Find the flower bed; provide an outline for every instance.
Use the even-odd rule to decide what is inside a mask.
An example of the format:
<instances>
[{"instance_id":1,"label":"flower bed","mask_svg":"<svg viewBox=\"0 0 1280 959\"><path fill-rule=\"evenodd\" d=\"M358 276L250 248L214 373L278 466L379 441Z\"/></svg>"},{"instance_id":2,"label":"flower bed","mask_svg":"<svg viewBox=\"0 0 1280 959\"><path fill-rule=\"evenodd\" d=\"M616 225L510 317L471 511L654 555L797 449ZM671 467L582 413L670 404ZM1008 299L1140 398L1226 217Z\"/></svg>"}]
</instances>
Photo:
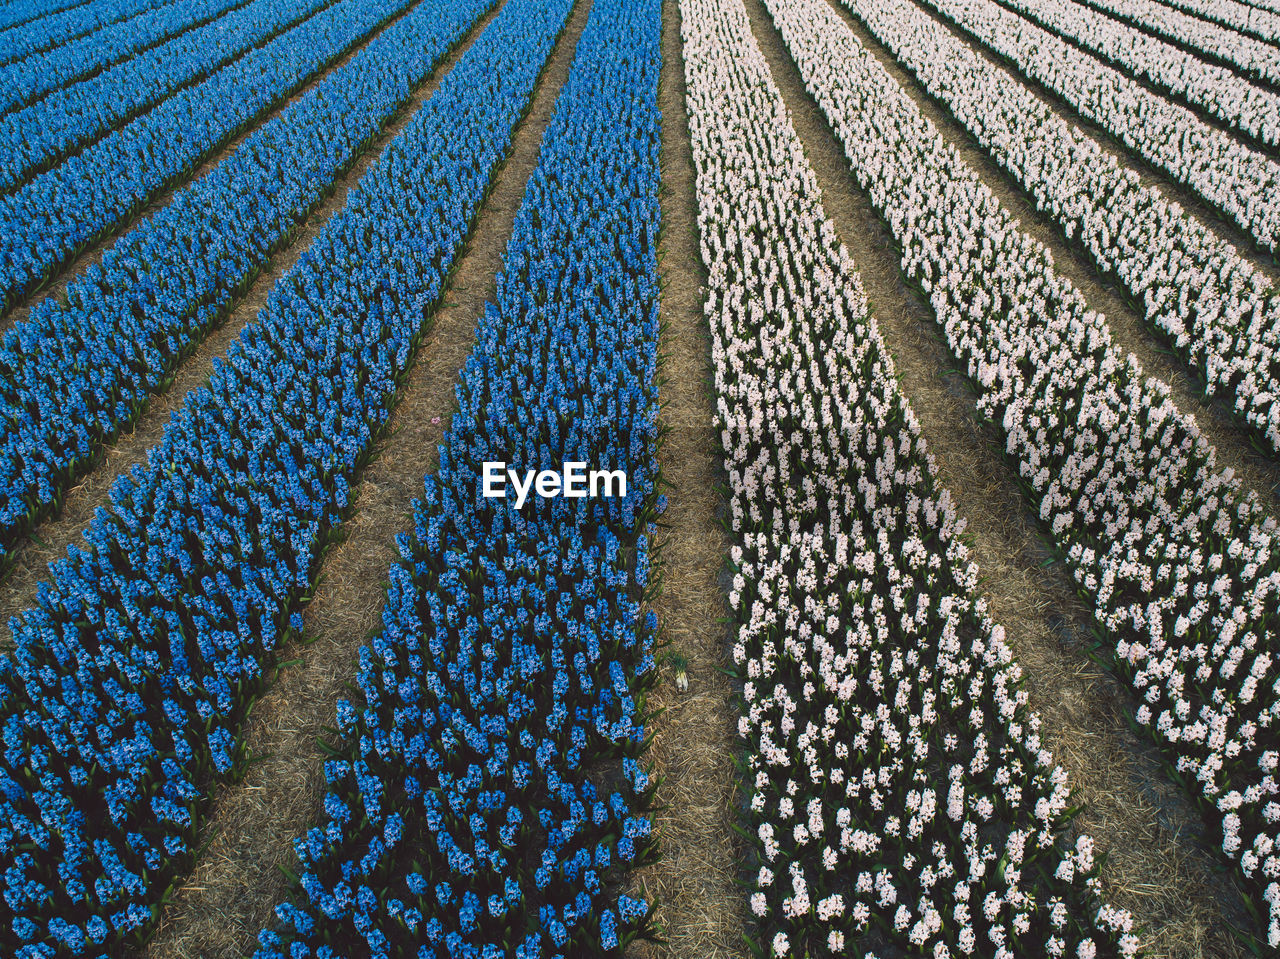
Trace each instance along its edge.
<instances>
[{"instance_id":1,"label":"flower bed","mask_svg":"<svg viewBox=\"0 0 1280 959\"><path fill-rule=\"evenodd\" d=\"M1091 842L1083 835L1073 849L1060 841L1059 828L1069 815L1065 775L1044 748L1001 629L988 618L948 492L937 487L917 422L897 388L892 362L869 313L859 277L823 212L815 179L752 35L741 3L682 2L688 99L716 377L717 413L729 477L733 583L729 600L738 627L733 656L744 680L745 818L757 943L770 955L1086 956L1134 953L1129 916L1100 903Z\"/></svg>"},{"instance_id":2,"label":"flower bed","mask_svg":"<svg viewBox=\"0 0 1280 959\"><path fill-rule=\"evenodd\" d=\"M1136 309L1202 378L1210 395L1222 395L1261 444L1280 452L1280 300L1267 277L1251 267L1235 250L1156 191L1143 186L1135 174L1121 168L1115 157L1063 119L1008 72L993 65L922 10L904 0L844 0L853 13L1033 196L1036 202L1104 273L1113 274L1128 292Z\"/></svg>"},{"instance_id":3,"label":"flower bed","mask_svg":"<svg viewBox=\"0 0 1280 959\"><path fill-rule=\"evenodd\" d=\"M1266 146L1280 146L1280 95L1241 78L1237 73L1189 54L1177 46L1069 0L1003 0L1006 4L1041 25L1092 50L1116 67L1147 79L1160 88L1199 107Z\"/></svg>"},{"instance_id":4,"label":"flower bed","mask_svg":"<svg viewBox=\"0 0 1280 959\"><path fill-rule=\"evenodd\" d=\"M1167 0L1168 5L1248 35L1270 42L1280 41L1280 17L1274 12L1260 8L1258 4L1240 3L1231 0Z\"/></svg>"},{"instance_id":5,"label":"flower bed","mask_svg":"<svg viewBox=\"0 0 1280 959\"><path fill-rule=\"evenodd\" d=\"M616 956L647 923L648 905L618 892L617 873L653 855L647 811L653 787L637 762L645 747L643 692L654 682L654 616L641 605L652 585L651 520L662 505L656 492L658 287L657 283L659 0L595 0L516 220L494 304L486 307L458 392L460 408L446 433L438 472L427 477L424 499L415 504L413 533L400 536L402 563L392 568L383 631L360 651L361 706L340 702L337 715L345 746L325 766L329 785L320 824L296 842L301 874L294 898L278 907L279 927L262 932L257 959L346 956ZM531 467L578 460L627 473L629 493L622 499L531 498L525 505L481 496L483 464L501 454Z\"/></svg>"},{"instance_id":6,"label":"flower bed","mask_svg":"<svg viewBox=\"0 0 1280 959\"><path fill-rule=\"evenodd\" d=\"M1130 78L990 0L924 0L986 47L1009 59L1021 73L1054 91L1083 116L1091 119L1137 153L1184 184L1239 224L1262 247L1275 252L1280 246L1280 164L1199 119L1191 111L1149 91Z\"/></svg>"},{"instance_id":7,"label":"flower bed","mask_svg":"<svg viewBox=\"0 0 1280 959\"><path fill-rule=\"evenodd\" d=\"M185 34L86 81L55 92L38 105L0 117L0 191L9 192L163 100L177 90L212 73L331 4L332 0L254 0L211 23Z\"/></svg>"},{"instance_id":8,"label":"flower bed","mask_svg":"<svg viewBox=\"0 0 1280 959\"><path fill-rule=\"evenodd\" d=\"M809 88L843 144L855 175L903 248L903 270L926 291L949 343L979 392L978 409L1002 427L1007 449L1047 530L1093 608L1101 637L1114 645L1117 668L1141 700L1136 717L1164 749L1168 762L1222 834L1223 850L1243 874L1271 946L1280 945L1280 788L1276 777L1280 679L1280 572L1276 554L1276 525L1227 473L1215 470L1213 449L1169 400L1168 389L1114 349L1104 319L1089 309L1080 293L1055 272L1048 253L1024 233L824 0L766 0Z\"/></svg>"},{"instance_id":9,"label":"flower bed","mask_svg":"<svg viewBox=\"0 0 1280 959\"><path fill-rule=\"evenodd\" d=\"M7 31L14 27L84 4L85 0L33 0L17 0L6 5L0 12L0 31ZM7 59L3 55L0 60Z\"/></svg>"},{"instance_id":10,"label":"flower bed","mask_svg":"<svg viewBox=\"0 0 1280 959\"><path fill-rule=\"evenodd\" d=\"M1087 4L1127 22L1182 44L1217 61L1240 69L1252 77L1274 84L1280 83L1280 49L1259 40L1181 12L1154 0L1082 0Z\"/></svg>"},{"instance_id":11,"label":"flower bed","mask_svg":"<svg viewBox=\"0 0 1280 959\"><path fill-rule=\"evenodd\" d=\"M53 0L48 3L37 1L9 6L0 17L0 64L6 64L37 53L62 42L89 34L104 26L162 5L166 0L91 0L87 3L76 0Z\"/></svg>"},{"instance_id":12,"label":"flower bed","mask_svg":"<svg viewBox=\"0 0 1280 959\"><path fill-rule=\"evenodd\" d=\"M352 481L387 419L391 401L499 163L568 11L568 1L511 0L350 195L345 206L274 289L260 317L218 363L208 388L194 391L142 468L120 479L88 532L88 549L56 565L38 604L15 623L15 652L0 664L0 953L25 958L124 952L148 931L174 877L188 865L214 784L244 769L239 727L280 642L300 624L299 610L333 530L348 509Z\"/></svg>"},{"instance_id":13,"label":"flower bed","mask_svg":"<svg viewBox=\"0 0 1280 959\"><path fill-rule=\"evenodd\" d=\"M335 180L481 14L492 0L428 0L248 139L208 175L179 192L167 206L124 237L66 291L65 302L43 301L0 342L0 420L8 425L0 445L0 556L61 501L62 494L105 443L136 419L148 400L261 268L269 254L294 231ZM401 0L386 0L337 10L353 17L345 29L371 28L373 20L393 14Z\"/></svg>"},{"instance_id":14,"label":"flower bed","mask_svg":"<svg viewBox=\"0 0 1280 959\"><path fill-rule=\"evenodd\" d=\"M148 49L172 36L202 25L237 7L243 6L246 0L176 0L73 41L63 42L39 56L33 56L0 69L0 112L7 112L24 106L43 95L101 70L129 56Z\"/></svg>"},{"instance_id":15,"label":"flower bed","mask_svg":"<svg viewBox=\"0 0 1280 959\"><path fill-rule=\"evenodd\" d=\"M412 0L378 0L371 4L340 0L336 3L214 73L204 81L179 92L146 113L0 199L0 308L6 308L42 283L57 266L70 259L144 205L160 188L187 174L211 152L290 94Z\"/></svg>"}]
</instances>

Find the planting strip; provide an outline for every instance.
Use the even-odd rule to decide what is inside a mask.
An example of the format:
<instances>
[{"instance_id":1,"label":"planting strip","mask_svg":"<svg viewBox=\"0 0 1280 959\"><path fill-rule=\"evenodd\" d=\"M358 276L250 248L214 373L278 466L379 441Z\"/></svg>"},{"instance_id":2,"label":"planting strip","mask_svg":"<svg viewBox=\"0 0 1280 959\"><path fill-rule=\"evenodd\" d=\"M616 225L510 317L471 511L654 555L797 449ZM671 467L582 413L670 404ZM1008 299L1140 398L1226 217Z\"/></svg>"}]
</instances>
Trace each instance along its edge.
<instances>
[{"instance_id":1,"label":"planting strip","mask_svg":"<svg viewBox=\"0 0 1280 959\"><path fill-rule=\"evenodd\" d=\"M248 327L217 368L208 388L192 393L143 468L121 479L87 535L88 549L58 564L38 603L18 623L15 652L0 664L0 777L4 906L0 943L10 955L36 956L39 941L53 936L73 955L107 945L115 953L144 937L174 875L188 866L212 785L245 770L239 726L278 644L301 624L299 608L334 529L348 510L352 485L389 413L389 404L446 280L569 6L513 0L445 80L272 294L258 324Z\"/></svg>"},{"instance_id":2,"label":"planting strip","mask_svg":"<svg viewBox=\"0 0 1280 959\"><path fill-rule=\"evenodd\" d=\"M927 291L949 342L979 392L979 410L1003 427L1007 451L1058 550L1093 603L1099 634L1115 644L1115 665L1143 700L1135 717L1163 749L1172 769L1220 832L1223 851L1240 870L1270 946L1280 944L1280 884L1269 879L1280 867L1274 836L1277 805L1275 722L1280 713L1280 661L1274 639L1280 604L1280 565L1274 555L1275 523L1227 472L1217 471L1212 447L1169 399L1166 385L1145 377L1133 356L1122 358L1111 342L1106 322L1054 268L1043 247L1019 230L1015 222L823 0L772 0L767 4L810 90L843 143L853 171L903 246L903 270Z\"/></svg>"}]
</instances>

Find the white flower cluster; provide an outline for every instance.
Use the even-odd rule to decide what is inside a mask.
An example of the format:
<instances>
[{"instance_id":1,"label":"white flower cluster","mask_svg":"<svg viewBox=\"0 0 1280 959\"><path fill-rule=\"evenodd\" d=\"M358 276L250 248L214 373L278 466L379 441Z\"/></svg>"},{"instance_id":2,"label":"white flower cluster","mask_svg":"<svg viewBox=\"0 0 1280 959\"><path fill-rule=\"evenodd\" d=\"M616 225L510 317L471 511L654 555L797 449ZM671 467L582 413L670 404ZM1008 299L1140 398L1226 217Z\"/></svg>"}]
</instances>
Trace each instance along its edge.
<instances>
[{"instance_id":1,"label":"white flower cluster","mask_svg":"<svg viewBox=\"0 0 1280 959\"><path fill-rule=\"evenodd\" d=\"M1280 82L1280 50L1270 44L1173 9L1154 0L1082 0L1088 4L1133 24L1182 43L1240 68L1255 78L1275 83Z\"/></svg>"},{"instance_id":2,"label":"white flower cluster","mask_svg":"<svg viewBox=\"0 0 1280 959\"><path fill-rule=\"evenodd\" d=\"M1169 5L1226 27L1269 41L1280 41L1280 18L1273 12L1233 0L1165 0Z\"/></svg>"},{"instance_id":3,"label":"white flower cluster","mask_svg":"<svg viewBox=\"0 0 1280 959\"><path fill-rule=\"evenodd\" d=\"M1280 165L1219 129L1209 126L1186 107L1169 102L1108 65L990 0L924 0L983 44L1012 60L1022 72L1061 95L1071 106L1230 216L1263 246L1275 252L1280 246Z\"/></svg>"},{"instance_id":4,"label":"white flower cluster","mask_svg":"<svg viewBox=\"0 0 1280 959\"><path fill-rule=\"evenodd\" d=\"M1236 73L1222 66L1204 61L1174 45L1070 0L1006 0L1007 5L1040 24L1087 47L1121 69L1146 78L1162 89L1202 108L1238 130L1270 146L1280 145L1280 95L1244 80Z\"/></svg>"},{"instance_id":5,"label":"white flower cluster","mask_svg":"<svg viewBox=\"0 0 1280 959\"><path fill-rule=\"evenodd\" d=\"M1138 948L1128 914L1100 903L1092 845L1086 836L1064 849L1057 840L1069 797L1064 774L1043 747L1010 651L976 594L977 572L958 537L962 527L946 491L937 487L916 420L897 388L892 361L872 321L858 274L821 209L819 190L739 0L681 0L682 36L702 254L710 278L705 308L711 329L718 416L730 487L734 577L730 601L738 626L733 658L745 681L740 732L748 743L746 819L755 857L750 906L760 925L756 939L778 955L857 954L880 940L892 951L939 957L1131 955Z\"/></svg>"},{"instance_id":6,"label":"white flower cluster","mask_svg":"<svg viewBox=\"0 0 1280 959\"><path fill-rule=\"evenodd\" d=\"M1223 824L1223 846L1262 901L1270 945L1280 945L1280 792L1276 775L1280 710L1280 577L1275 523L1214 462L1214 452L1192 420L1176 410L1163 383L1145 378L1134 357L1122 358L1112 344L1106 322L1055 269L1046 250L1027 236L824 0L765 0L801 74L843 144L856 176L903 246L903 268L927 292L953 350L980 392L979 407L1005 430L1007 455L1017 464L1045 523L1094 606L1103 634L1115 640L1118 665L1141 697L1137 717L1161 743L1191 790Z\"/></svg>"},{"instance_id":7,"label":"white flower cluster","mask_svg":"<svg viewBox=\"0 0 1280 959\"><path fill-rule=\"evenodd\" d=\"M1271 283L1225 242L1118 163L1115 157L1060 116L1007 71L989 62L927 13L905 0L843 0L867 27L1034 197L1039 208L1052 214L1069 238L1077 240L1102 270L1118 277L1144 315L1203 377L1209 393L1225 395L1241 419L1272 449L1280 452L1280 297L1271 293Z\"/></svg>"}]
</instances>

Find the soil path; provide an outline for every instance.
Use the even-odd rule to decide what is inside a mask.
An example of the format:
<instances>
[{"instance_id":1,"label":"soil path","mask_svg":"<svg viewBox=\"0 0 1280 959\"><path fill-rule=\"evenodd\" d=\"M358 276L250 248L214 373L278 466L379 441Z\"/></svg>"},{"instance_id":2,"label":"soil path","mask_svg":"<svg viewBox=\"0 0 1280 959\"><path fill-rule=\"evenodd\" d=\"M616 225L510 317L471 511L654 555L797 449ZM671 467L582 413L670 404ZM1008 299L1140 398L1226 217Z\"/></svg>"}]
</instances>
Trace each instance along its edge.
<instances>
[{"instance_id":1,"label":"soil path","mask_svg":"<svg viewBox=\"0 0 1280 959\"><path fill-rule=\"evenodd\" d=\"M664 858L638 875L633 886L655 905L667 945L636 944L632 955L709 959L745 956L746 898L736 883L740 858L734 824L735 771L732 756L739 749L733 681L719 669L730 667L728 610L720 575L730 542L717 516L725 511L718 485L726 482L713 428L713 380L709 330L702 310L704 273L699 252L695 182L688 127L678 0L665 0L660 102L663 120L662 164L661 315L665 328L660 342L662 419L668 430L658 459L669 484L661 551L663 589L654 604L667 645L662 681L648 705L667 710L650 724L655 737L649 755L663 781L656 797L668 807L654 818ZM676 688L674 655L687 659L687 692Z\"/></svg>"}]
</instances>

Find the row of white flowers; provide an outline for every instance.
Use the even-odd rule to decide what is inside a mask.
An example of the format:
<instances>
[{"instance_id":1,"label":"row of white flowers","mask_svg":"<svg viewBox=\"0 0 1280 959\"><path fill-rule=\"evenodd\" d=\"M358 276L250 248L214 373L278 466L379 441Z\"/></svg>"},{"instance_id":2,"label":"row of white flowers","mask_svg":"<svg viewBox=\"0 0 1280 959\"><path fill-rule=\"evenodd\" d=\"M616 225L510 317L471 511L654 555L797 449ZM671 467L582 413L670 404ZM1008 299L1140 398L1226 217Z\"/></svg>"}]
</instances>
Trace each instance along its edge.
<instances>
[{"instance_id":1,"label":"row of white flowers","mask_svg":"<svg viewBox=\"0 0 1280 959\"><path fill-rule=\"evenodd\" d=\"M1246 3L1250 6L1269 11L1273 13L1280 13L1280 0L1246 0Z\"/></svg>"},{"instance_id":2,"label":"row of white flowers","mask_svg":"<svg viewBox=\"0 0 1280 959\"><path fill-rule=\"evenodd\" d=\"M1089 5L1129 22L1181 43L1241 69L1254 78L1280 84L1280 48L1171 8L1154 0L1081 0Z\"/></svg>"},{"instance_id":3,"label":"row of white flowers","mask_svg":"<svg viewBox=\"0 0 1280 959\"><path fill-rule=\"evenodd\" d=\"M1122 142L1230 216L1263 246L1274 251L1280 247L1280 164L1201 120L1189 109L1169 101L1097 59L990 0L924 0L987 47L1009 58L1022 73L1053 90L1082 115L1096 122Z\"/></svg>"},{"instance_id":4,"label":"row of white flowers","mask_svg":"<svg viewBox=\"0 0 1280 959\"><path fill-rule=\"evenodd\" d=\"M976 594L977 572L958 537L962 528L946 491L937 486L917 421L897 389L892 361L869 314L859 276L821 208L819 189L738 0L682 0L684 58L702 254L710 278L705 308L712 334L717 415L729 478L733 581L730 603L738 626L733 657L744 681L745 823L752 854L750 906L759 923L756 939L775 955L857 955L870 948L937 957L1132 955L1137 946L1129 915L1100 903L1092 842L1082 835L1074 846L1059 842L1068 799L1065 775L1043 747L1010 651Z\"/></svg>"},{"instance_id":5,"label":"row of white flowers","mask_svg":"<svg viewBox=\"0 0 1280 959\"><path fill-rule=\"evenodd\" d=\"M1204 379L1209 393L1225 396L1243 422L1274 450L1280 453L1280 300L1268 279L1239 256L1235 249L1156 190L1143 186L1136 175L1007 72L992 64L909 0L843 0L863 23L1033 196L1039 208L1051 214L1069 239L1076 240L1101 269L1118 277L1148 321Z\"/></svg>"},{"instance_id":6,"label":"row of white flowers","mask_svg":"<svg viewBox=\"0 0 1280 959\"><path fill-rule=\"evenodd\" d=\"M1269 926L1264 936L1280 946L1280 792L1276 777L1280 704L1280 579L1276 525L1226 471L1217 471L1214 452L1193 421L1174 408L1166 388L1113 346L1105 320L1054 267L1049 253L1025 233L824 0L765 0L811 92L834 128L858 178L903 248L902 268L926 290L950 345L979 391L978 409L1002 427L1009 455L1084 594L1093 601L1102 638L1115 642L1117 668L1140 697L1136 717L1162 746L1190 790L1221 824L1223 850L1238 865Z\"/></svg>"},{"instance_id":7,"label":"row of white flowers","mask_svg":"<svg viewBox=\"0 0 1280 959\"><path fill-rule=\"evenodd\" d=\"M1245 3L1228 0L1165 0L1169 5L1202 18L1268 41L1280 40L1280 17L1273 12Z\"/></svg>"},{"instance_id":8,"label":"row of white flowers","mask_svg":"<svg viewBox=\"0 0 1280 959\"><path fill-rule=\"evenodd\" d=\"M1003 0L1007 5L1058 34L1076 41L1105 58L1110 63L1134 75L1144 77L1162 89L1203 109L1238 130L1269 146L1280 145L1280 95L1245 80L1230 69L1201 59L1166 41L1070 0Z\"/></svg>"}]
</instances>

